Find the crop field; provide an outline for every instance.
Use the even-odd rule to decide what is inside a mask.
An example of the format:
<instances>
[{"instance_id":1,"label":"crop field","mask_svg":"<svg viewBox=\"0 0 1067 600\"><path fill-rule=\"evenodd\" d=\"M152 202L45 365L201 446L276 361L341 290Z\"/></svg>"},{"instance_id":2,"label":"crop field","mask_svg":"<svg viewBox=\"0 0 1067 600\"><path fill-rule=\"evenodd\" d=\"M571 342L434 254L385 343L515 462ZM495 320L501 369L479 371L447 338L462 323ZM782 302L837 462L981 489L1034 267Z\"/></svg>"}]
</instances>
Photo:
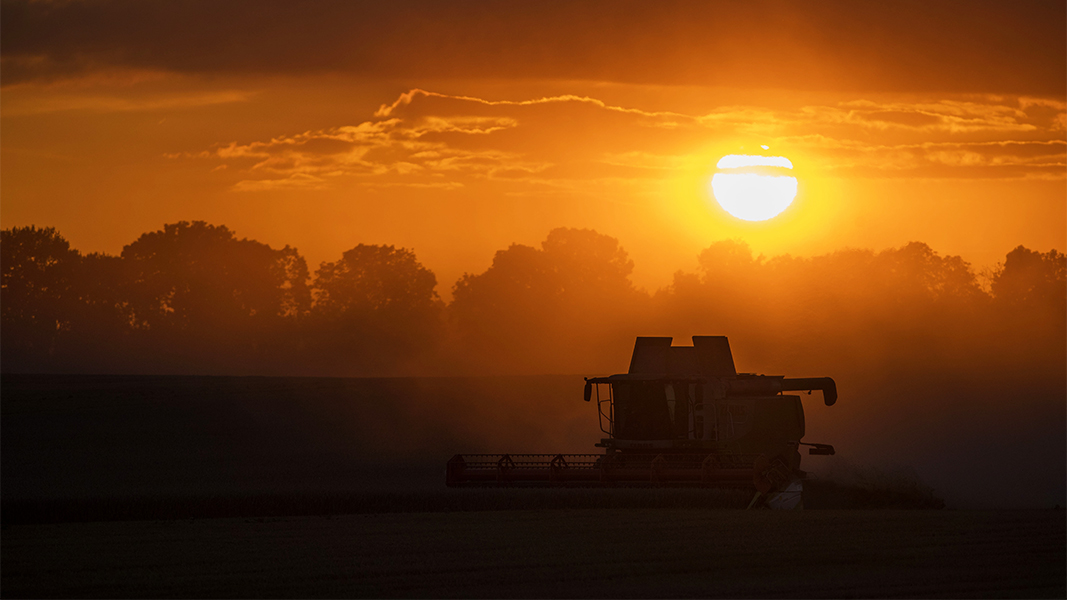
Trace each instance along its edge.
<instances>
[{"instance_id":1,"label":"crop field","mask_svg":"<svg viewBox=\"0 0 1067 600\"><path fill-rule=\"evenodd\" d=\"M574 376L472 378L386 378L378 379L150 376L51 376L3 375L0 414L4 501L20 500L284 494L363 494L369 491L441 490L447 458L458 452L530 451L587 452L601 435L589 405L580 401L582 378Z\"/></svg>"},{"instance_id":2,"label":"crop field","mask_svg":"<svg viewBox=\"0 0 1067 600\"><path fill-rule=\"evenodd\" d=\"M1065 536L1063 511L742 511L602 509L386 514L264 519L218 519L8 526L3 535L3 588L6 597L344 597L1065 597Z\"/></svg>"},{"instance_id":3,"label":"crop field","mask_svg":"<svg viewBox=\"0 0 1067 600\"><path fill-rule=\"evenodd\" d=\"M816 479L805 491L806 507L853 510L745 511L750 495L744 490L652 489L448 489L443 486L444 462L455 452L587 452L601 433L579 393L582 379L572 376L410 379L44 376L3 376L1 521L0 584L6 597L446 597L798 597L1065 597L1065 513L1058 509L1004 511L921 510L943 506L930 489L915 482L851 485Z\"/></svg>"}]
</instances>

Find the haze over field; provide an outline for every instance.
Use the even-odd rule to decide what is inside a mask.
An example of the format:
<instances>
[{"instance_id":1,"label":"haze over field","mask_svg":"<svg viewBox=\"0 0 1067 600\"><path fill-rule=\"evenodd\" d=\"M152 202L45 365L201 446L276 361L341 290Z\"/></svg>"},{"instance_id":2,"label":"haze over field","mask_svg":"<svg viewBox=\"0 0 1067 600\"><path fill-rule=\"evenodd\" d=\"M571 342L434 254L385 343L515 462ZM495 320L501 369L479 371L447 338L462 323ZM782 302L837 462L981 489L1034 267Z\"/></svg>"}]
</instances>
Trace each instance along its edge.
<instances>
[{"instance_id":1,"label":"haze over field","mask_svg":"<svg viewBox=\"0 0 1067 600\"><path fill-rule=\"evenodd\" d=\"M564 373L594 375L625 372L635 335L674 335L681 345L694 333L729 334L738 370L792 376L834 376L842 397L834 408L807 401L807 440L835 443L847 461L882 467L911 467L952 502L964 506L1046 506L1063 500L1067 478L1064 403L1067 356L1067 258L1060 252L1038 253L1021 246L1007 255L1002 266L981 278L959 257L942 257L921 242L882 252L848 250L811 258L755 257L742 241L717 242L700 253L698 271L675 273L673 284L650 295L634 288L628 276L633 264L615 239L589 230L557 229L538 248L514 245L497 253L489 270L461 278L448 305L433 294L434 275L408 250L362 244L318 268L310 280L302 257L290 248L278 250L202 223L179 223L139 237L117 257L77 254L55 231L20 228L3 231L2 346L4 372L301 375L463 375ZM237 401L255 422L279 411L317 412L318 402L328 402L331 419L313 418L323 432L306 434L315 441L338 424L352 445L375 455L401 457L417 447L441 461L450 448L510 451L547 451L590 451L598 437L595 411L580 400L581 379L573 377L569 388L530 378L485 394L457 382L446 396L418 391L367 396L292 382L249 397L248 385L208 384L186 400L213 394L222 406ZM109 390L153 402L176 395L156 386L141 393L136 378ZM389 407L360 418L350 412L372 398ZM199 421L194 404L175 403L180 422ZM17 438L47 444L48 430ZM58 384L40 400L75 389ZM6 387L10 399L34 391ZM96 398L93 379L83 393ZM11 415L6 427L28 417Z\"/></svg>"}]
</instances>

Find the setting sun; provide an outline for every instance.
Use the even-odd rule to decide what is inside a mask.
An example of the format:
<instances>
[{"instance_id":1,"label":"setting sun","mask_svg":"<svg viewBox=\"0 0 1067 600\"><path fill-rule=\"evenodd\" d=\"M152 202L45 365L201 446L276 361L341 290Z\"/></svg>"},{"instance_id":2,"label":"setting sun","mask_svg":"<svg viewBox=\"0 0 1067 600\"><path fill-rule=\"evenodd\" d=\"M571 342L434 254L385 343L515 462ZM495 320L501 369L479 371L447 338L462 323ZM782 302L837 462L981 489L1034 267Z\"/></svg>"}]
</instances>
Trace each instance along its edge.
<instances>
[{"instance_id":1,"label":"setting sun","mask_svg":"<svg viewBox=\"0 0 1067 600\"><path fill-rule=\"evenodd\" d=\"M797 180L794 176L777 174L781 170L794 168L790 160L784 157L773 156L727 155L721 158L716 165L721 170L712 177L711 184L713 195L721 207L734 217L748 221L763 221L779 215L791 204L797 193Z\"/></svg>"}]
</instances>

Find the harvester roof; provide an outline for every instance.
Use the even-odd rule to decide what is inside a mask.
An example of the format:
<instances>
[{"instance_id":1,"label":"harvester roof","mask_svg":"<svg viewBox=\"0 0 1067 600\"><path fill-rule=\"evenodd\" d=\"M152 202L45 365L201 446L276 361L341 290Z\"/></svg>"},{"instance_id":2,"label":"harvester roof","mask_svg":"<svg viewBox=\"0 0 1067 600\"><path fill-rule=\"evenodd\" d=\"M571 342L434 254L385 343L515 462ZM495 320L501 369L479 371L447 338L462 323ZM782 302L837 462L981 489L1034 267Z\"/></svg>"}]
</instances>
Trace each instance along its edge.
<instances>
[{"instance_id":1,"label":"harvester roof","mask_svg":"<svg viewBox=\"0 0 1067 600\"><path fill-rule=\"evenodd\" d=\"M693 336L693 346L672 346L672 337L637 337L629 369L629 375L649 375L661 377L733 377L737 375L727 336Z\"/></svg>"}]
</instances>

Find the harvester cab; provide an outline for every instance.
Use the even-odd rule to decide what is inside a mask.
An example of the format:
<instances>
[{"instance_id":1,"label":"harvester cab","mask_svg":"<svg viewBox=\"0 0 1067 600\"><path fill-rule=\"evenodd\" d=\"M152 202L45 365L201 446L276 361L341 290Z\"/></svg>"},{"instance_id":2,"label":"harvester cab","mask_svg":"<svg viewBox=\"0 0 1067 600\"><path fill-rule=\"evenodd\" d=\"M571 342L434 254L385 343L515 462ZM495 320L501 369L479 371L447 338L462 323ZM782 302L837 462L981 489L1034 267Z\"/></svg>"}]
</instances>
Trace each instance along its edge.
<instances>
[{"instance_id":1,"label":"harvester cab","mask_svg":"<svg viewBox=\"0 0 1067 600\"><path fill-rule=\"evenodd\" d=\"M800 397L782 392L821 390L826 406L834 405L838 395L832 378L794 378L737 373L726 336L693 336L693 346L673 346L671 337L637 337L628 373L586 379L584 399L597 405L601 429L607 436L594 445L605 449L603 454L575 455L457 455L448 462L447 484L451 486L478 485L568 485L573 486L666 485L754 487L761 494L782 496L789 489L799 489L802 477L800 446L806 446L810 455L833 455L833 446L801 442L805 432L804 413Z\"/></svg>"},{"instance_id":2,"label":"harvester cab","mask_svg":"<svg viewBox=\"0 0 1067 600\"><path fill-rule=\"evenodd\" d=\"M777 455L799 446L804 435L804 415L799 396L781 395L785 391L822 390L826 406L834 405L837 397L836 386L831 378L788 379L781 376L737 374L728 341L725 336L694 336L692 346L672 346L670 337L638 337L628 373L586 379L585 400L596 400L602 431L610 436L595 445L606 448L608 453L703 452ZM831 453L827 445L810 445L813 454Z\"/></svg>"}]
</instances>

